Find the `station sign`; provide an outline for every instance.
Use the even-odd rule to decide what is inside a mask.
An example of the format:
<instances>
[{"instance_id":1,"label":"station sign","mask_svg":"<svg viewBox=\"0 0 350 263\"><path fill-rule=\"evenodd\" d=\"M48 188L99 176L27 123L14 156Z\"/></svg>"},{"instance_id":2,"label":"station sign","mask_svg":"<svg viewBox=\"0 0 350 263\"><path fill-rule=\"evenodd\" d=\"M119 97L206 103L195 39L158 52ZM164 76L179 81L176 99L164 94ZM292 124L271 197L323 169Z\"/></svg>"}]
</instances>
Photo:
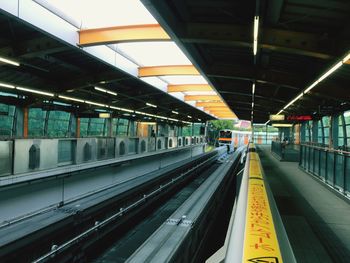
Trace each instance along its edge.
<instances>
[{"instance_id":1,"label":"station sign","mask_svg":"<svg viewBox=\"0 0 350 263\"><path fill-rule=\"evenodd\" d=\"M99 113L99 118L110 118L111 116L111 114L109 113Z\"/></svg>"},{"instance_id":2,"label":"station sign","mask_svg":"<svg viewBox=\"0 0 350 263\"><path fill-rule=\"evenodd\" d=\"M281 121L285 120L285 115L279 115L281 114L277 115L270 115L269 117L271 121Z\"/></svg>"},{"instance_id":3,"label":"station sign","mask_svg":"<svg viewBox=\"0 0 350 263\"><path fill-rule=\"evenodd\" d=\"M286 120L293 121L307 121L312 120L312 116L310 115L290 115L292 116L287 116Z\"/></svg>"}]
</instances>

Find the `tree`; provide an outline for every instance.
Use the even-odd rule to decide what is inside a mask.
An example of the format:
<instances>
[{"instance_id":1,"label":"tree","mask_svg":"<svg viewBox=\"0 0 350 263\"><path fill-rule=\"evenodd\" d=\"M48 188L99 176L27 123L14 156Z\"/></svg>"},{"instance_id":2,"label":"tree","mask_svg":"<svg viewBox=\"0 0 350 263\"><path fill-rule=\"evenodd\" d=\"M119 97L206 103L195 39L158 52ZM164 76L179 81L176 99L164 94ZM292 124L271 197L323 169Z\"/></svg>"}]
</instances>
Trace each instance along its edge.
<instances>
[{"instance_id":1,"label":"tree","mask_svg":"<svg viewBox=\"0 0 350 263\"><path fill-rule=\"evenodd\" d=\"M233 130L234 126L233 128L233 121L231 120L212 120L214 121L210 121L210 122L215 130L221 130L226 129Z\"/></svg>"}]
</instances>

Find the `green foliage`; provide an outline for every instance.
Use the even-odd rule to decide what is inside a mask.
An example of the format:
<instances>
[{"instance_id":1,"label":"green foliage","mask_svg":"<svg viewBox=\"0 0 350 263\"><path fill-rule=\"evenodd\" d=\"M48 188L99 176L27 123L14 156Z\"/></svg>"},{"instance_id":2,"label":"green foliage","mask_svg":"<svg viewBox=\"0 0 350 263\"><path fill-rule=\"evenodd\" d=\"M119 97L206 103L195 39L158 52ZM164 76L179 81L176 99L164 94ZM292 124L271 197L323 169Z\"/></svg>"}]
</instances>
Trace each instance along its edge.
<instances>
[{"instance_id":1,"label":"green foliage","mask_svg":"<svg viewBox=\"0 0 350 263\"><path fill-rule=\"evenodd\" d=\"M231 120L212 120L214 121L210 121L210 122L215 130L220 130L227 129L232 130L234 129L233 125L233 121Z\"/></svg>"}]
</instances>

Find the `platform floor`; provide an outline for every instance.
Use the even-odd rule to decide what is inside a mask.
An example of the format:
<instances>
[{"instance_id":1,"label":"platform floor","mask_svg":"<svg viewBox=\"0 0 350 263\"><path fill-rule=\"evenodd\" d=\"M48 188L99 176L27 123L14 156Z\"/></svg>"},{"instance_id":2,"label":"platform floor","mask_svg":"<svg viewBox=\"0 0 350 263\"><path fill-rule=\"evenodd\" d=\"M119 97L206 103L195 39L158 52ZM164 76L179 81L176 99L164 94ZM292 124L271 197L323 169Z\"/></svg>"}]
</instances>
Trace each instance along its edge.
<instances>
[{"instance_id":1,"label":"platform floor","mask_svg":"<svg viewBox=\"0 0 350 263\"><path fill-rule=\"evenodd\" d=\"M350 262L350 203L337 195L325 185L300 169L297 162L280 162L271 154L269 146L259 146L258 151L264 171L271 188L280 213L298 263L331 262L342 262L346 263Z\"/></svg>"}]
</instances>

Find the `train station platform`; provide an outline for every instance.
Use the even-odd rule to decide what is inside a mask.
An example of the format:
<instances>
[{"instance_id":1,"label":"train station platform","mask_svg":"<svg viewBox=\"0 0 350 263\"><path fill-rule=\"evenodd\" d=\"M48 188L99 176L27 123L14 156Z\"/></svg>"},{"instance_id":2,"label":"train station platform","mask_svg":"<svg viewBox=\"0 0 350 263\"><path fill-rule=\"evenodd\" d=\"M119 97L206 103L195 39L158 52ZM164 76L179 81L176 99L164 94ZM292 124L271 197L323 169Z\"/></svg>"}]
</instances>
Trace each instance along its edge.
<instances>
[{"instance_id":1,"label":"train station platform","mask_svg":"<svg viewBox=\"0 0 350 263\"><path fill-rule=\"evenodd\" d=\"M345 197L341 197L332 190L325 184L298 168L298 162L280 162L276 157L271 154L270 146L263 146L258 146L258 151L265 175L271 188L295 256L298 262L349 262L350 254L350 203Z\"/></svg>"}]
</instances>

